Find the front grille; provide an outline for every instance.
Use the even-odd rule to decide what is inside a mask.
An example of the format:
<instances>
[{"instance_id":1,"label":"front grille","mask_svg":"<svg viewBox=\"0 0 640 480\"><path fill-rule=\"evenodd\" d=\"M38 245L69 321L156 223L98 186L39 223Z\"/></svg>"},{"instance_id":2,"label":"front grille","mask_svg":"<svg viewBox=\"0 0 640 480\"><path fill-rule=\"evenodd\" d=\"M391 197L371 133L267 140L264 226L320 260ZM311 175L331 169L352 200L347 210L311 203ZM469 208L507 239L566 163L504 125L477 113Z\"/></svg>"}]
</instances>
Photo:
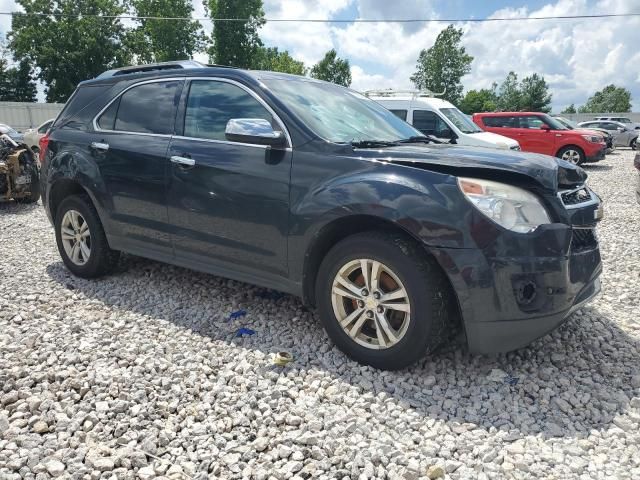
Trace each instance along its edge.
<instances>
[{"instance_id":1,"label":"front grille","mask_svg":"<svg viewBox=\"0 0 640 480\"><path fill-rule=\"evenodd\" d=\"M586 187L582 187L575 190L561 192L560 195L562 201L565 206L570 206L577 205L591 201L592 197L590 191Z\"/></svg>"},{"instance_id":2,"label":"front grille","mask_svg":"<svg viewBox=\"0 0 640 480\"><path fill-rule=\"evenodd\" d=\"M573 229L571 244L571 250L575 252L592 249L597 246L597 238L595 233L595 229Z\"/></svg>"}]
</instances>

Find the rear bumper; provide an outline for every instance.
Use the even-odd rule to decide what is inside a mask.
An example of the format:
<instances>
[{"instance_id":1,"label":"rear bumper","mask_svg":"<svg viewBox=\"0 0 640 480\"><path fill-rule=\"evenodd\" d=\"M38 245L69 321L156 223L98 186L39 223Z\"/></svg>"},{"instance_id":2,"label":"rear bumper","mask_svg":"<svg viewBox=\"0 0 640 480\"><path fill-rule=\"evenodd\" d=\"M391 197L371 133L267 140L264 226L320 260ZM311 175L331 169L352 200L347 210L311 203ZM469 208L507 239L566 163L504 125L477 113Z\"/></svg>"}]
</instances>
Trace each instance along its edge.
<instances>
[{"instance_id":1,"label":"rear bumper","mask_svg":"<svg viewBox=\"0 0 640 480\"><path fill-rule=\"evenodd\" d=\"M583 235L566 225L552 224L545 228L539 227L539 232L531 234L529 248L521 249L517 256L503 255L495 250L485 251L478 249L433 249L433 253L448 276L457 295L469 350L473 353L487 354L510 351L524 346L559 326L575 310L595 296L600 290L599 276L602 270L600 254L597 242L593 236L591 244L585 244Z\"/></svg>"},{"instance_id":2,"label":"rear bumper","mask_svg":"<svg viewBox=\"0 0 640 480\"><path fill-rule=\"evenodd\" d=\"M596 162L601 160L605 158L606 151L607 149L606 145L601 146L596 152L595 152L590 153L592 154L586 153L586 162Z\"/></svg>"}]
</instances>

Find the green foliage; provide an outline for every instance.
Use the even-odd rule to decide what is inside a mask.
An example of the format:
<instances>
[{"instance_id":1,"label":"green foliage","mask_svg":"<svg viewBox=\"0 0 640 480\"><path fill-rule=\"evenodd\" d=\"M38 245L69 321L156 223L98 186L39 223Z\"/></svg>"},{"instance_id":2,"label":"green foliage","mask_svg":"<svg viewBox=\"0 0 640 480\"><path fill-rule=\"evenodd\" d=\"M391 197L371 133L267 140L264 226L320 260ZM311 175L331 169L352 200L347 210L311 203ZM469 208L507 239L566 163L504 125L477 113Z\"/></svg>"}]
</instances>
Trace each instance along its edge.
<instances>
[{"instance_id":1,"label":"green foliage","mask_svg":"<svg viewBox=\"0 0 640 480\"><path fill-rule=\"evenodd\" d=\"M473 57L466 53L465 47L461 45L461 41L463 33L463 29L457 29L452 25L448 25L438 36L433 46L426 50L424 49L420 52L417 62L416 71L410 78L418 89L426 89L436 92L445 91L443 98L455 104L461 100L463 88L461 78L470 72Z\"/></svg>"},{"instance_id":2,"label":"green foliage","mask_svg":"<svg viewBox=\"0 0 640 480\"><path fill-rule=\"evenodd\" d=\"M563 110L562 111L561 113L566 114L573 114L577 113L576 109L574 104L573 103Z\"/></svg>"},{"instance_id":3,"label":"green foliage","mask_svg":"<svg viewBox=\"0 0 640 480\"><path fill-rule=\"evenodd\" d=\"M212 62L222 65L227 65L242 68L251 68L260 60L262 43L258 34L258 30L265 22L262 0L205 0L205 5L214 24L212 39L213 43L208 52ZM241 18L250 20L243 22L215 22L215 18Z\"/></svg>"},{"instance_id":4,"label":"green foliage","mask_svg":"<svg viewBox=\"0 0 640 480\"><path fill-rule=\"evenodd\" d=\"M331 82L347 87L349 87L352 80L349 61L348 60L339 58L335 49L332 49L327 52L322 60L312 67L309 75L314 78Z\"/></svg>"},{"instance_id":5,"label":"green foliage","mask_svg":"<svg viewBox=\"0 0 640 480\"><path fill-rule=\"evenodd\" d=\"M516 72L511 71L499 87L497 93L497 108L501 111L523 111L550 112L552 95L549 93L549 89L544 77L535 73L530 76L524 78L519 83Z\"/></svg>"},{"instance_id":6,"label":"green foliage","mask_svg":"<svg viewBox=\"0 0 640 480\"><path fill-rule=\"evenodd\" d=\"M497 106L500 111L519 111L521 108L521 94L518 82L517 74L511 70L508 74L503 83L499 86L497 95L498 99Z\"/></svg>"},{"instance_id":7,"label":"green foliage","mask_svg":"<svg viewBox=\"0 0 640 480\"><path fill-rule=\"evenodd\" d=\"M3 45L0 45L0 101L31 102L36 102L37 88L33 78L31 66L28 61L23 60L16 65L11 67L8 66L7 53Z\"/></svg>"},{"instance_id":8,"label":"green foliage","mask_svg":"<svg viewBox=\"0 0 640 480\"><path fill-rule=\"evenodd\" d=\"M261 48L254 62L253 68L257 70L267 70L305 76L307 69L302 61L298 61L291 57L288 51L278 51L278 48Z\"/></svg>"},{"instance_id":9,"label":"green foliage","mask_svg":"<svg viewBox=\"0 0 640 480\"><path fill-rule=\"evenodd\" d=\"M549 92L549 89L544 77L535 73L530 76L524 78L520 84L520 108L525 111L543 112L547 113L551 111L551 102L552 96Z\"/></svg>"},{"instance_id":10,"label":"green foliage","mask_svg":"<svg viewBox=\"0 0 640 480\"><path fill-rule=\"evenodd\" d=\"M579 108L579 112L584 113L623 113L631 111L631 92L623 87L617 87L612 83L602 90L597 92L589 98L585 105Z\"/></svg>"},{"instance_id":11,"label":"green foliage","mask_svg":"<svg viewBox=\"0 0 640 480\"><path fill-rule=\"evenodd\" d=\"M27 13L53 13L65 15L60 17L46 16L16 15L12 19L12 29L9 35L9 46L15 58L26 61L36 69L38 78L45 83L47 102L65 102L80 81L92 78L108 69L124 65L129 61L121 42L124 31L121 21L116 18L110 19L82 16L83 13L98 15L120 15L125 13L124 8L115 0L17 0L17 4Z\"/></svg>"},{"instance_id":12,"label":"green foliage","mask_svg":"<svg viewBox=\"0 0 640 480\"><path fill-rule=\"evenodd\" d=\"M149 63L188 59L192 58L193 54L201 50L204 45L204 35L199 21L184 21L143 19L138 21L139 25L127 32L126 39L127 46L130 50L135 63ZM193 10L192 0L130 0L133 14L140 17L158 17L162 16L181 17L191 17Z\"/></svg>"},{"instance_id":13,"label":"green foliage","mask_svg":"<svg viewBox=\"0 0 640 480\"><path fill-rule=\"evenodd\" d=\"M478 90L469 90L460 102L459 105L460 110L469 115L474 113L495 111L497 104L497 98L494 90L486 89L482 89Z\"/></svg>"}]
</instances>

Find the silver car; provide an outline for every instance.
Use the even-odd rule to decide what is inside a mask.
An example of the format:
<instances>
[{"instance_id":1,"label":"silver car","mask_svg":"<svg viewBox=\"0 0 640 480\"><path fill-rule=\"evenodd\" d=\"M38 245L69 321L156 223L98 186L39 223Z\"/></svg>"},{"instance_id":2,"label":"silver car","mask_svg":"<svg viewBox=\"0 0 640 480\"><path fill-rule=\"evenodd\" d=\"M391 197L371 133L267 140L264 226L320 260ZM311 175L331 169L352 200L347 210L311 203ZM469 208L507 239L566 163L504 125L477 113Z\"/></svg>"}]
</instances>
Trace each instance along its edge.
<instances>
[{"instance_id":1,"label":"silver car","mask_svg":"<svg viewBox=\"0 0 640 480\"><path fill-rule=\"evenodd\" d=\"M616 122L623 123L627 128L632 129L640 130L640 123L634 122L628 117L612 116L602 116L598 117L595 117L594 120L603 121L612 121Z\"/></svg>"},{"instance_id":2,"label":"silver car","mask_svg":"<svg viewBox=\"0 0 640 480\"><path fill-rule=\"evenodd\" d=\"M44 136L51 125L55 119L50 119L41 124L38 128L32 129L27 130L24 135L24 141L35 153L39 153L39 142L40 138Z\"/></svg>"},{"instance_id":3,"label":"silver car","mask_svg":"<svg viewBox=\"0 0 640 480\"><path fill-rule=\"evenodd\" d=\"M599 128L607 130L613 137L615 146L631 147L634 151L637 147L637 140L640 130L636 130L628 127L623 123L611 121L597 120L599 121L589 121L580 123L579 126L583 128Z\"/></svg>"}]
</instances>

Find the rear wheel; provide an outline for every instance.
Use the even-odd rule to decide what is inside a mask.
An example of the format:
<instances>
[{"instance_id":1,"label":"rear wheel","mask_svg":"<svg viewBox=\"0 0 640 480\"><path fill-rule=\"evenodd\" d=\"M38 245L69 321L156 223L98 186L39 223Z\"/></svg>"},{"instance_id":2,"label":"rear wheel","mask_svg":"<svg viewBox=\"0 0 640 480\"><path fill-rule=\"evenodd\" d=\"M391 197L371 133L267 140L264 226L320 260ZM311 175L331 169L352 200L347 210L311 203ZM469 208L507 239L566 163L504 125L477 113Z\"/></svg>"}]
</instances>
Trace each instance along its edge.
<instances>
[{"instance_id":1,"label":"rear wheel","mask_svg":"<svg viewBox=\"0 0 640 480\"><path fill-rule=\"evenodd\" d=\"M441 344L449 332L449 317L457 314L448 283L436 263L414 242L398 234L368 232L349 237L339 243L328 253L321 266L318 276L316 297L321 320L329 336L339 348L356 361L382 369L394 370L408 366Z\"/></svg>"},{"instance_id":2,"label":"rear wheel","mask_svg":"<svg viewBox=\"0 0 640 480\"><path fill-rule=\"evenodd\" d=\"M559 150L556 156L561 159L577 165L584 163L586 158L584 152L578 147L571 145L566 146Z\"/></svg>"},{"instance_id":3,"label":"rear wheel","mask_svg":"<svg viewBox=\"0 0 640 480\"><path fill-rule=\"evenodd\" d=\"M637 137L633 139L632 139L629 146L633 149L631 150L637 150L638 148L637 141Z\"/></svg>"},{"instance_id":4,"label":"rear wheel","mask_svg":"<svg viewBox=\"0 0 640 480\"><path fill-rule=\"evenodd\" d=\"M111 272L117 263L120 253L110 249L101 223L96 210L88 197L84 195L75 195L66 198L61 202L57 210L55 221L56 238L58 249L63 261L68 269L77 276L85 278L94 278Z\"/></svg>"}]
</instances>

